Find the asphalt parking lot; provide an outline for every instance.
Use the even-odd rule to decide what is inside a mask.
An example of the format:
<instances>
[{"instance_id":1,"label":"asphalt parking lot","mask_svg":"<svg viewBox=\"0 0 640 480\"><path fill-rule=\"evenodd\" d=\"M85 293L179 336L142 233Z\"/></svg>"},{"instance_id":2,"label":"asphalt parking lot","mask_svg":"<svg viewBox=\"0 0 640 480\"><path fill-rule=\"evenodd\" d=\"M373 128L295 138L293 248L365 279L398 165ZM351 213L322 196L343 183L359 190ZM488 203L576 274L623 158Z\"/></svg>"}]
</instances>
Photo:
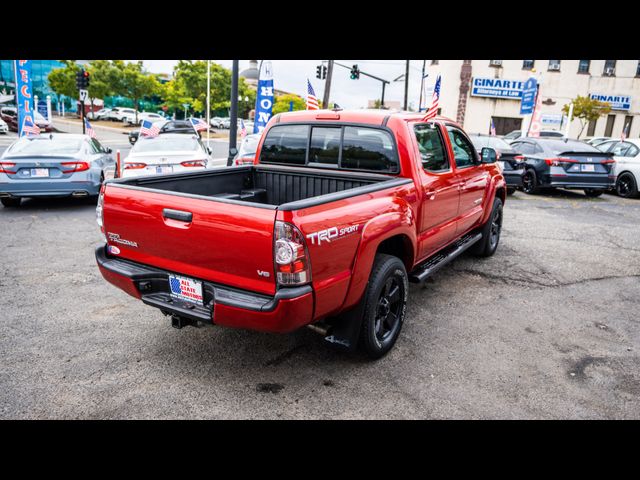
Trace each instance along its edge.
<instances>
[{"instance_id":1,"label":"asphalt parking lot","mask_svg":"<svg viewBox=\"0 0 640 480\"><path fill-rule=\"evenodd\" d=\"M100 241L93 204L84 200L27 200L20 209L0 209L0 299L3 327L0 339L0 419L200 418L241 419L248 418L338 419L545 418L640 418L640 202L607 195L589 200L581 193L559 192L537 196L517 193L507 201L501 243L495 256L485 260L464 256L439 272L424 288L411 286L407 322L395 348L377 363L334 351L307 329L283 336L213 327L172 329L167 318L104 281L95 265L94 248Z\"/></svg>"}]
</instances>

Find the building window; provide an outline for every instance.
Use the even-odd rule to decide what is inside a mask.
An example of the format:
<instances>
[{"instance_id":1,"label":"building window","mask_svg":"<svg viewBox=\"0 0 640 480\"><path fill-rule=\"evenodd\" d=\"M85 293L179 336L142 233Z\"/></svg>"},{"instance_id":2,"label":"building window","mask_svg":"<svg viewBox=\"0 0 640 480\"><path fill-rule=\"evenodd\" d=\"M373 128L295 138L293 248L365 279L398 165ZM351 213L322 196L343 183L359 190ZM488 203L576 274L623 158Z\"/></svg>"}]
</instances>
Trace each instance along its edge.
<instances>
[{"instance_id":1,"label":"building window","mask_svg":"<svg viewBox=\"0 0 640 480\"><path fill-rule=\"evenodd\" d=\"M579 60L579 64L578 71L579 74L588 74L589 72L590 64L590 60Z\"/></svg>"},{"instance_id":2,"label":"building window","mask_svg":"<svg viewBox=\"0 0 640 480\"><path fill-rule=\"evenodd\" d=\"M439 60L431 60L431 65L437 65L439 64Z\"/></svg>"},{"instance_id":3,"label":"building window","mask_svg":"<svg viewBox=\"0 0 640 480\"><path fill-rule=\"evenodd\" d=\"M640 61L639 61L637 66L636 75L638 77L640 77Z\"/></svg>"},{"instance_id":4,"label":"building window","mask_svg":"<svg viewBox=\"0 0 640 480\"><path fill-rule=\"evenodd\" d=\"M535 60L523 60L523 64L522 69L525 70L532 70L534 66L535 62Z\"/></svg>"},{"instance_id":5,"label":"building window","mask_svg":"<svg viewBox=\"0 0 640 480\"><path fill-rule=\"evenodd\" d=\"M612 135L614 125L616 116L615 114L611 114L613 115L608 115L605 130L604 136L609 137L613 136Z\"/></svg>"},{"instance_id":6,"label":"building window","mask_svg":"<svg viewBox=\"0 0 640 480\"><path fill-rule=\"evenodd\" d=\"M502 60L490 60L490 66L493 67L498 67L498 68L502 67Z\"/></svg>"},{"instance_id":7,"label":"building window","mask_svg":"<svg viewBox=\"0 0 640 480\"><path fill-rule=\"evenodd\" d=\"M625 116L625 118L623 126L623 131L625 135L626 138L629 138L632 124L634 116Z\"/></svg>"},{"instance_id":8,"label":"building window","mask_svg":"<svg viewBox=\"0 0 640 480\"><path fill-rule=\"evenodd\" d=\"M616 60L605 60L605 64L603 74L605 76L615 76L615 74Z\"/></svg>"},{"instance_id":9,"label":"building window","mask_svg":"<svg viewBox=\"0 0 640 480\"><path fill-rule=\"evenodd\" d=\"M591 136L591 137L595 135L595 131L597 123L597 120L591 120L588 125L587 136Z\"/></svg>"},{"instance_id":10,"label":"building window","mask_svg":"<svg viewBox=\"0 0 640 480\"><path fill-rule=\"evenodd\" d=\"M549 60L549 64L548 69L550 71L560 71L560 60Z\"/></svg>"}]
</instances>

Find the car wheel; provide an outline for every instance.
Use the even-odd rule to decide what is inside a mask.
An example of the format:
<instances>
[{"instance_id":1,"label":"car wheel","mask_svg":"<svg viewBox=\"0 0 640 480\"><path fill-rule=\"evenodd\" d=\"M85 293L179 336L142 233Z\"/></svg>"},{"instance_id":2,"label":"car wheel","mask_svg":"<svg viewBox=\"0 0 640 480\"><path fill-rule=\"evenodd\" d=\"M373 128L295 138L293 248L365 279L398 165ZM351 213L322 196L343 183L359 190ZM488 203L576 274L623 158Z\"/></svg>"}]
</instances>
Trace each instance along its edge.
<instances>
[{"instance_id":1,"label":"car wheel","mask_svg":"<svg viewBox=\"0 0 640 480\"><path fill-rule=\"evenodd\" d=\"M523 191L528 194L535 194L539 192L539 188L537 180L537 176L534 169L528 168L523 176L522 181L523 186L522 187Z\"/></svg>"},{"instance_id":2,"label":"car wheel","mask_svg":"<svg viewBox=\"0 0 640 480\"><path fill-rule=\"evenodd\" d=\"M584 192L587 197L591 198L595 198L601 196L604 192L604 190L598 189L585 189Z\"/></svg>"},{"instance_id":3,"label":"car wheel","mask_svg":"<svg viewBox=\"0 0 640 480\"><path fill-rule=\"evenodd\" d=\"M471 253L480 257L488 257L493 255L497 249L500 238L503 219L503 203L501 199L497 197L494 200L492 210L489 219L481 228L482 238L474 245L470 249Z\"/></svg>"},{"instance_id":4,"label":"car wheel","mask_svg":"<svg viewBox=\"0 0 640 480\"><path fill-rule=\"evenodd\" d=\"M406 270L402 261L394 256L379 253L375 258L373 267L363 299L365 303L359 342L360 347L369 358L378 359L385 355L394 345L400 333L406 312L406 304L408 296L408 279Z\"/></svg>"},{"instance_id":5,"label":"car wheel","mask_svg":"<svg viewBox=\"0 0 640 480\"><path fill-rule=\"evenodd\" d=\"M616 184L616 191L619 196L626 198L633 198L638 196L638 188L637 183L633 174L629 173L624 173L618 177Z\"/></svg>"},{"instance_id":6,"label":"car wheel","mask_svg":"<svg viewBox=\"0 0 640 480\"><path fill-rule=\"evenodd\" d=\"M4 207L8 208L11 207L19 207L21 203L22 198L20 197L10 197L8 198L4 197L6 198L1 198L0 201Z\"/></svg>"},{"instance_id":7,"label":"car wheel","mask_svg":"<svg viewBox=\"0 0 640 480\"><path fill-rule=\"evenodd\" d=\"M516 189L517 188L509 187L508 187L506 191L507 195L513 195L515 193Z\"/></svg>"}]
</instances>

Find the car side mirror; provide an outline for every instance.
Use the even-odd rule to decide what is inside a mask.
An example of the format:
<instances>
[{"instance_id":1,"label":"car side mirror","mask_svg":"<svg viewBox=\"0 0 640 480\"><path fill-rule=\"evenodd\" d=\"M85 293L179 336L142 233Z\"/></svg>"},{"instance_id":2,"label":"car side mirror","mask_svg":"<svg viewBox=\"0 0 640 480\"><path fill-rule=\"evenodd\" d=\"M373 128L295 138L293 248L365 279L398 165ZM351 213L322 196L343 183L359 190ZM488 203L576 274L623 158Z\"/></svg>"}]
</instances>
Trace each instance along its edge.
<instances>
[{"instance_id":1,"label":"car side mirror","mask_svg":"<svg viewBox=\"0 0 640 480\"><path fill-rule=\"evenodd\" d=\"M110 147L106 147L105 150L105 151L107 154L111 154L112 153L112 149Z\"/></svg>"},{"instance_id":2,"label":"car side mirror","mask_svg":"<svg viewBox=\"0 0 640 480\"><path fill-rule=\"evenodd\" d=\"M497 153L493 148L487 147L483 147L481 151L481 163L495 163L497 160Z\"/></svg>"},{"instance_id":3,"label":"car side mirror","mask_svg":"<svg viewBox=\"0 0 640 480\"><path fill-rule=\"evenodd\" d=\"M206 149L209 155L213 154L212 153L212 149L210 147L206 147Z\"/></svg>"}]
</instances>

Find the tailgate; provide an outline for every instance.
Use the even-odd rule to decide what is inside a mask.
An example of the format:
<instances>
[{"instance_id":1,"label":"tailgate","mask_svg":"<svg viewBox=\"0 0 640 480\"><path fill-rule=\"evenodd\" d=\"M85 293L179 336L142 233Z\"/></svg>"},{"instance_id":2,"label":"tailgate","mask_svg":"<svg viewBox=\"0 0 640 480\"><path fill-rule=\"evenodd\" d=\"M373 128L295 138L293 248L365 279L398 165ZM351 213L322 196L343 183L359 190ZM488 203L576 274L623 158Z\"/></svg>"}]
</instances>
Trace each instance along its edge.
<instances>
[{"instance_id":1,"label":"tailgate","mask_svg":"<svg viewBox=\"0 0 640 480\"><path fill-rule=\"evenodd\" d=\"M204 280L265 294L275 294L273 254L273 234L276 209L228 203L191 196L185 196L107 184L104 197L104 229L108 244L117 246L120 251L118 257Z\"/></svg>"}]
</instances>

